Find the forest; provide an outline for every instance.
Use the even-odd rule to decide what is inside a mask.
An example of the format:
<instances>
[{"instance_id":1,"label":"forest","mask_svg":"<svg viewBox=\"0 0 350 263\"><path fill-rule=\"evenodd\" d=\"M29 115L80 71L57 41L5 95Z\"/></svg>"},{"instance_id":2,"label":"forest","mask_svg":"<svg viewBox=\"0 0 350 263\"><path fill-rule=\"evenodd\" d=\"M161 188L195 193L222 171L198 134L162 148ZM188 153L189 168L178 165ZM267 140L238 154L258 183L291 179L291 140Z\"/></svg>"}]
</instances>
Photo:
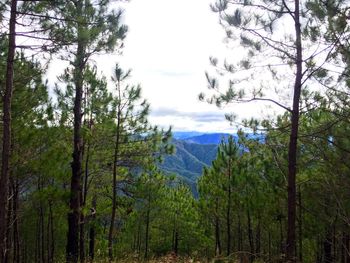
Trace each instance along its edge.
<instances>
[{"instance_id":1,"label":"forest","mask_svg":"<svg viewBox=\"0 0 350 263\"><path fill-rule=\"evenodd\" d=\"M150 122L150 105L143 95L141 85L131 82L131 69L124 68L116 60L112 76L102 75L94 59L103 54L121 54L128 31L122 7L129 8L126 0L0 0L1 171L0 176L0 263L171 262L283 262L350 263L350 0L213 0L209 7L226 33L225 41L229 47L226 58L210 57L210 68L202 74L208 85L198 97L205 105L260 104L266 105L267 114L243 119L230 112L226 114L226 121L238 126L237 132L223 137L218 143L201 145L192 140L184 141L173 137L172 124L165 128ZM58 74L53 89L45 79L50 63L56 59L67 62L66 70Z\"/></svg>"}]
</instances>

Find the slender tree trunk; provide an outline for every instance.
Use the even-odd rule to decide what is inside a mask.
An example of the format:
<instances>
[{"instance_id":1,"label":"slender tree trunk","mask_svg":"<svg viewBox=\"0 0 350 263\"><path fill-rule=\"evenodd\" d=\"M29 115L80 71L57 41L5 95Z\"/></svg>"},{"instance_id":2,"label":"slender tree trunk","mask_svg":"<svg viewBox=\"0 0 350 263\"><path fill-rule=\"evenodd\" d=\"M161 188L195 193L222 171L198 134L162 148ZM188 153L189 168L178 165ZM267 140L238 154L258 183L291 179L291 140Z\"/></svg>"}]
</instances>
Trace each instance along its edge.
<instances>
[{"instance_id":1,"label":"slender tree trunk","mask_svg":"<svg viewBox=\"0 0 350 263\"><path fill-rule=\"evenodd\" d=\"M13 208L12 216L13 240L13 262L15 263L20 262L20 246L19 227L18 208L19 202L18 197L19 199L18 187L18 183L17 178L16 180L12 180L13 196L13 201L12 210Z\"/></svg>"},{"instance_id":2,"label":"slender tree trunk","mask_svg":"<svg viewBox=\"0 0 350 263\"><path fill-rule=\"evenodd\" d=\"M113 259L113 251L112 247L113 243L113 238L115 219L116 215L117 201L117 170L119 158L119 151L121 130L121 106L119 103L118 107L117 118L117 126L115 142L114 153L113 167L112 196L112 210L110 224L108 239L108 249L109 261L111 262ZM121 98L120 89L120 83L118 83L118 88L119 98Z\"/></svg>"},{"instance_id":3,"label":"slender tree trunk","mask_svg":"<svg viewBox=\"0 0 350 263\"><path fill-rule=\"evenodd\" d=\"M250 247L250 252L251 254L250 258L250 262L253 262L255 257L254 241L253 236L253 232L251 220L249 209L248 207L247 212L248 228L248 236Z\"/></svg>"},{"instance_id":4,"label":"slender tree trunk","mask_svg":"<svg viewBox=\"0 0 350 263\"><path fill-rule=\"evenodd\" d=\"M226 253L228 257L231 253L231 212L231 190L232 192L231 185L231 160L229 160L229 166L228 164L229 169L228 174L228 184L227 203L226 219L227 235L227 248Z\"/></svg>"},{"instance_id":5,"label":"slender tree trunk","mask_svg":"<svg viewBox=\"0 0 350 263\"><path fill-rule=\"evenodd\" d=\"M5 80L5 87L3 99L3 124L2 147L2 161L0 183L0 262L4 261L6 254L6 213L8 194L9 168L11 145L11 105L13 89L14 67L14 61L16 45L16 38L15 34L16 30L16 20L17 4L17 0L12 0L11 3L10 17L9 32L9 39L7 60Z\"/></svg>"},{"instance_id":6,"label":"slender tree trunk","mask_svg":"<svg viewBox=\"0 0 350 263\"><path fill-rule=\"evenodd\" d=\"M84 229L85 223L85 217L83 213L81 213L80 216L79 234L79 247L80 263L84 263L85 261L85 233Z\"/></svg>"},{"instance_id":7,"label":"slender tree trunk","mask_svg":"<svg viewBox=\"0 0 350 263\"><path fill-rule=\"evenodd\" d=\"M95 229L96 211L97 200L96 195L93 197L92 204L92 209L91 222L89 233L89 258L91 262L93 262L95 254Z\"/></svg>"},{"instance_id":8,"label":"slender tree trunk","mask_svg":"<svg viewBox=\"0 0 350 263\"><path fill-rule=\"evenodd\" d=\"M144 259L147 259L148 257L148 253L149 235L150 218L151 202L151 197L149 192L148 197L148 203L146 217L146 223L145 240L145 246Z\"/></svg>"},{"instance_id":9,"label":"slender tree trunk","mask_svg":"<svg viewBox=\"0 0 350 263\"><path fill-rule=\"evenodd\" d=\"M283 226L282 218L283 217L279 218L279 224L280 240L280 253L281 255L284 254L285 250L284 245L284 240L283 231L284 233Z\"/></svg>"},{"instance_id":10,"label":"slender tree trunk","mask_svg":"<svg viewBox=\"0 0 350 263\"><path fill-rule=\"evenodd\" d=\"M295 229L296 221L296 185L297 163L297 147L299 123L299 107L302 82L302 47L301 36L300 11L300 0L295 0L295 4L294 19L295 23L296 45L296 74L294 88L293 103L291 121L291 129L289 146L288 153L288 223L286 247L286 253L287 261L292 262L296 262L295 249L296 251L296 227Z\"/></svg>"},{"instance_id":11,"label":"slender tree trunk","mask_svg":"<svg viewBox=\"0 0 350 263\"><path fill-rule=\"evenodd\" d=\"M269 228L268 233L268 262L271 262L272 257L270 256L272 255L271 250L271 231Z\"/></svg>"},{"instance_id":12,"label":"slender tree trunk","mask_svg":"<svg viewBox=\"0 0 350 263\"><path fill-rule=\"evenodd\" d=\"M44 217L44 212L42 203L40 202L39 214L39 218L40 234L40 249L41 255L40 253L41 262L46 262L45 253L45 234Z\"/></svg>"},{"instance_id":13,"label":"slender tree trunk","mask_svg":"<svg viewBox=\"0 0 350 263\"><path fill-rule=\"evenodd\" d=\"M119 129L117 132L117 137L115 145L114 157L113 168L113 183L112 187L113 191L112 196L112 210L110 224L108 239L108 249L109 261L111 262L113 259L113 241L114 227L116 215L117 201L116 202L117 196L117 165L119 149Z\"/></svg>"},{"instance_id":14,"label":"slender tree trunk","mask_svg":"<svg viewBox=\"0 0 350 263\"><path fill-rule=\"evenodd\" d=\"M50 223L50 228L47 230L50 232L51 240L49 248L50 255L49 262L52 263L54 262L55 254L54 256L55 250L55 244L54 227L53 215L52 208L52 203L53 202L49 201L49 215L48 219Z\"/></svg>"},{"instance_id":15,"label":"slender tree trunk","mask_svg":"<svg viewBox=\"0 0 350 263\"><path fill-rule=\"evenodd\" d=\"M79 243L80 261L81 263L85 263L85 217L83 213L81 213L80 220L80 232L79 236L80 240Z\"/></svg>"},{"instance_id":16,"label":"slender tree trunk","mask_svg":"<svg viewBox=\"0 0 350 263\"><path fill-rule=\"evenodd\" d=\"M331 230L329 226L326 226L326 235L325 239L323 243L324 259L324 263L331 263L333 262L332 251L332 241Z\"/></svg>"},{"instance_id":17,"label":"slender tree trunk","mask_svg":"<svg viewBox=\"0 0 350 263\"><path fill-rule=\"evenodd\" d=\"M337 235L336 228L337 220L336 218L333 224L332 232L333 246L333 258L335 262L338 262L338 246Z\"/></svg>"},{"instance_id":18,"label":"slender tree trunk","mask_svg":"<svg viewBox=\"0 0 350 263\"><path fill-rule=\"evenodd\" d=\"M217 256L221 255L222 251L221 247L220 232L220 221L218 213L218 206L219 206L218 202L218 198L216 198L215 207L215 255Z\"/></svg>"},{"instance_id":19,"label":"slender tree trunk","mask_svg":"<svg viewBox=\"0 0 350 263\"><path fill-rule=\"evenodd\" d=\"M88 190L89 169L90 151L90 143L88 142L84 142L82 152L83 150L82 157L86 156L85 159L83 183L83 187L81 199L81 208L85 207L87 198ZM81 213L80 220L80 262L83 263L85 262L85 218L84 213ZM88 87L86 87L85 90L84 95L85 99L84 106L84 111L88 111L88 107L89 93ZM88 128L91 132L91 112L89 117L84 119L84 126L86 126L86 124Z\"/></svg>"},{"instance_id":20,"label":"slender tree trunk","mask_svg":"<svg viewBox=\"0 0 350 263\"><path fill-rule=\"evenodd\" d=\"M82 161L82 136L81 132L82 120L82 109L83 83L83 73L85 66L85 42L84 29L82 24L78 22L78 38L76 59L74 63L74 80L75 88L74 111L74 129L73 152L73 160L71 165L72 169L71 183L70 204L70 210L68 214L68 231L67 236L66 259L66 263L77 263L79 255L79 239L80 227L79 227L81 212L81 189ZM76 8L79 15L83 13L83 1L77 1Z\"/></svg>"},{"instance_id":21,"label":"slender tree trunk","mask_svg":"<svg viewBox=\"0 0 350 263\"><path fill-rule=\"evenodd\" d=\"M39 225L39 216L36 222L36 231L35 248L35 258L34 256L35 262L40 262L40 255L39 257L40 253L39 251L40 247L40 243L39 239L40 235L39 230L40 232Z\"/></svg>"},{"instance_id":22,"label":"slender tree trunk","mask_svg":"<svg viewBox=\"0 0 350 263\"><path fill-rule=\"evenodd\" d=\"M8 187L9 198L8 203L7 215L6 220L6 243L5 245L7 250L4 259L4 263L9 263L11 258L12 244L12 234L11 236L12 225L13 201L12 184L9 184Z\"/></svg>"},{"instance_id":23,"label":"slender tree trunk","mask_svg":"<svg viewBox=\"0 0 350 263\"><path fill-rule=\"evenodd\" d=\"M298 237L299 235L299 262L303 262L303 245L302 240L303 242L302 222L303 218L302 217L302 201L301 192L301 188L300 185L298 190L299 213L299 217L298 222L299 232Z\"/></svg>"},{"instance_id":24,"label":"slender tree trunk","mask_svg":"<svg viewBox=\"0 0 350 263\"><path fill-rule=\"evenodd\" d=\"M350 236L347 232L343 232L342 250L342 262L346 263L350 263Z\"/></svg>"},{"instance_id":25,"label":"slender tree trunk","mask_svg":"<svg viewBox=\"0 0 350 263\"><path fill-rule=\"evenodd\" d=\"M255 241L256 239L255 253L258 257L259 256L261 252L261 224L260 220L261 222L260 215L258 218L258 222L256 230L256 236Z\"/></svg>"},{"instance_id":26,"label":"slender tree trunk","mask_svg":"<svg viewBox=\"0 0 350 263\"><path fill-rule=\"evenodd\" d=\"M142 225L140 218L139 221L138 226L137 241L137 252L140 258L141 250L141 235L142 227L141 223Z\"/></svg>"},{"instance_id":27,"label":"slender tree trunk","mask_svg":"<svg viewBox=\"0 0 350 263\"><path fill-rule=\"evenodd\" d=\"M51 257L52 259L51 252L51 242L52 240L50 228L51 228L50 223L51 225L50 216L50 210L47 215L47 219L46 236L46 244L47 262L50 263L51 263Z\"/></svg>"},{"instance_id":28,"label":"slender tree trunk","mask_svg":"<svg viewBox=\"0 0 350 263\"><path fill-rule=\"evenodd\" d=\"M174 246L173 250L176 256L178 255L179 239L179 233L177 229L175 231L175 237Z\"/></svg>"},{"instance_id":29,"label":"slender tree trunk","mask_svg":"<svg viewBox=\"0 0 350 263\"><path fill-rule=\"evenodd\" d=\"M243 237L242 239L242 233L241 218L240 211L237 212L238 221L237 228L238 228L237 231L238 241L237 246L239 254L239 259L241 263L243 259L242 256L243 246L242 241Z\"/></svg>"}]
</instances>

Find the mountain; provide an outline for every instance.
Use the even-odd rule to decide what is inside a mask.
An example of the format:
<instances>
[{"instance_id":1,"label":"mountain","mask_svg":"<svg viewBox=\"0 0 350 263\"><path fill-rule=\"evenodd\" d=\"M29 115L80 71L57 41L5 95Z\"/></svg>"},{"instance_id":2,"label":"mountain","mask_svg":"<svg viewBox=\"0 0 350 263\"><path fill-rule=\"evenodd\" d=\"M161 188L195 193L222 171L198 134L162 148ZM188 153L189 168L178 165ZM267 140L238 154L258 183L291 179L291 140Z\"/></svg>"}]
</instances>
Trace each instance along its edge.
<instances>
[{"instance_id":1,"label":"mountain","mask_svg":"<svg viewBox=\"0 0 350 263\"><path fill-rule=\"evenodd\" d=\"M175 154L167 156L162 164L160 164L160 168L164 171L169 174L176 174L186 179L186 181L195 182L198 177L202 174L203 167L211 165L212 160L214 160L216 156L217 150L217 145L213 144L201 144L188 142L185 140L178 140L174 139L173 142L176 148Z\"/></svg>"},{"instance_id":2,"label":"mountain","mask_svg":"<svg viewBox=\"0 0 350 263\"><path fill-rule=\"evenodd\" d=\"M216 144L216 145L220 144L222 140L227 141L229 136L233 136L235 141L237 142L238 140L238 136L237 134L219 133L204 133L206 134L202 134L190 137L184 138L183 140L190 143L205 144ZM259 134L249 133L245 135L247 138L257 140L261 142L264 142L265 137L263 134Z\"/></svg>"},{"instance_id":3,"label":"mountain","mask_svg":"<svg viewBox=\"0 0 350 263\"><path fill-rule=\"evenodd\" d=\"M223 140L227 141L228 137L232 134L224 133L212 133L208 134L203 134L186 138L183 140L190 143L205 144L214 144L218 145ZM237 135L233 134L233 135L236 141L238 139Z\"/></svg>"},{"instance_id":4,"label":"mountain","mask_svg":"<svg viewBox=\"0 0 350 263\"><path fill-rule=\"evenodd\" d=\"M176 150L175 154L166 156L164 162L159 166L166 174L175 174L191 185L194 185L197 179L202 173L203 168L206 166L211 166L212 161L216 158L218 145L224 140L226 141L231 134L226 133L208 133L202 134L198 132L175 132L173 142L175 146ZM248 138L264 141L264 135L247 134ZM237 142L238 139L237 134L232 134L232 135Z\"/></svg>"},{"instance_id":5,"label":"mountain","mask_svg":"<svg viewBox=\"0 0 350 263\"><path fill-rule=\"evenodd\" d=\"M183 131L179 131L175 132L172 132L173 138L181 140L192 137L201 135L203 134L202 132L192 131L187 131L181 132Z\"/></svg>"}]
</instances>

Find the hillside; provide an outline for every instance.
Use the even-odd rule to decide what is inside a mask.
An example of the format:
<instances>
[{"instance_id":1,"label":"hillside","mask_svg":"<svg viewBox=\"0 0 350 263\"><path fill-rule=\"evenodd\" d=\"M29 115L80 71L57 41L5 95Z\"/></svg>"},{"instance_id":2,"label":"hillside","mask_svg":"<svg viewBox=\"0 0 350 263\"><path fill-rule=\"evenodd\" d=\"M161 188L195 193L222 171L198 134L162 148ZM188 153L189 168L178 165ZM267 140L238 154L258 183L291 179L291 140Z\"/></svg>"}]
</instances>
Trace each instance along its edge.
<instances>
[{"instance_id":1,"label":"hillside","mask_svg":"<svg viewBox=\"0 0 350 263\"><path fill-rule=\"evenodd\" d=\"M188 142L185 140L178 140L174 139L173 142L176 148L176 152L172 155L166 157L164 161L160 166L161 169L167 173L180 175L181 177L185 178L186 181L193 182L201 175L204 166L209 166L216 156L217 150L217 145L213 144L201 144Z\"/></svg>"}]
</instances>

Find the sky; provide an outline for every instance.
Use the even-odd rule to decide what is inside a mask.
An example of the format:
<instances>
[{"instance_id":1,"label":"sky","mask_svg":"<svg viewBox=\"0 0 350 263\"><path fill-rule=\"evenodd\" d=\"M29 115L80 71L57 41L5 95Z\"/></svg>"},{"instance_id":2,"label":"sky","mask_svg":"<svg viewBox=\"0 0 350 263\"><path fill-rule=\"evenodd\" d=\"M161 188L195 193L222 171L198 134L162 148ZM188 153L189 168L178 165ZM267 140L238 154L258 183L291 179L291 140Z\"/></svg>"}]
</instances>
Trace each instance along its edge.
<instances>
[{"instance_id":1,"label":"sky","mask_svg":"<svg viewBox=\"0 0 350 263\"><path fill-rule=\"evenodd\" d=\"M129 28L122 57L117 58L123 67L132 69L133 82L142 84L143 95L151 104L150 122L164 127L173 126L173 130L180 131L225 132L231 132L235 130L225 119L224 114L233 111L240 116L246 116L248 112L252 113L251 106L241 105L220 110L216 106L198 101L198 93L207 91L205 72L211 68L209 61L209 56L233 56L232 51L227 50L224 43L225 33L219 22L218 15L211 11L210 5L214 0L133 0L125 5L125 22ZM105 68L113 68L113 60L108 59L103 62ZM106 61L111 65L108 67Z\"/></svg>"},{"instance_id":2,"label":"sky","mask_svg":"<svg viewBox=\"0 0 350 263\"><path fill-rule=\"evenodd\" d=\"M202 92L208 91L205 72L213 69L209 61L210 56L222 58L233 58L237 55L237 51L227 48L225 42L225 31L219 23L219 16L211 11L210 6L216 0L131 0L130 2L123 4L125 23L129 29L123 48L122 55L107 55L96 58L97 68L107 77L112 75L115 64L119 63L124 69L132 69L131 84L142 84L142 96L147 99L151 106L151 111L149 119L152 124L165 128L172 126L173 131L226 132L233 132L237 131L237 126L232 126L225 118L225 113L233 113L243 118L261 114L258 108L251 104L229 105L222 109L204 102L199 102L198 95ZM50 66L48 75L51 80L56 79L57 73L63 70L67 65L61 61L57 61Z\"/></svg>"}]
</instances>

